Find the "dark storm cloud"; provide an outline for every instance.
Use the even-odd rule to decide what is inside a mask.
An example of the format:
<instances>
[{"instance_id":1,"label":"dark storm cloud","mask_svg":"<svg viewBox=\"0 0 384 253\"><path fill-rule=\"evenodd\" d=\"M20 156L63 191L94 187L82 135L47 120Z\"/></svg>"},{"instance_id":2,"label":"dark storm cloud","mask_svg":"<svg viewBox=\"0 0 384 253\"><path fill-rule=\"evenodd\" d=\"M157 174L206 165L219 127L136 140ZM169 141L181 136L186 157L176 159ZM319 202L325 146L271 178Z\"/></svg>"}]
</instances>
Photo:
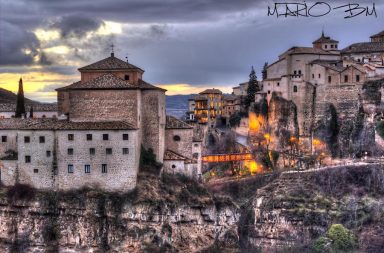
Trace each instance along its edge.
<instances>
[{"instance_id":1,"label":"dark storm cloud","mask_svg":"<svg viewBox=\"0 0 384 253\"><path fill-rule=\"evenodd\" d=\"M24 30L20 27L4 21L0 22L0 65L27 65L32 63L35 56L38 55L39 42L35 35L32 33ZM25 54L25 50L29 50L31 52L29 54Z\"/></svg>"},{"instance_id":2,"label":"dark storm cloud","mask_svg":"<svg viewBox=\"0 0 384 253\"><path fill-rule=\"evenodd\" d=\"M104 24L104 22L98 19L92 18L78 13L69 15L61 17L50 25L50 28L58 29L62 38L74 37L79 38L85 37L87 33L97 30L100 26Z\"/></svg>"}]
</instances>

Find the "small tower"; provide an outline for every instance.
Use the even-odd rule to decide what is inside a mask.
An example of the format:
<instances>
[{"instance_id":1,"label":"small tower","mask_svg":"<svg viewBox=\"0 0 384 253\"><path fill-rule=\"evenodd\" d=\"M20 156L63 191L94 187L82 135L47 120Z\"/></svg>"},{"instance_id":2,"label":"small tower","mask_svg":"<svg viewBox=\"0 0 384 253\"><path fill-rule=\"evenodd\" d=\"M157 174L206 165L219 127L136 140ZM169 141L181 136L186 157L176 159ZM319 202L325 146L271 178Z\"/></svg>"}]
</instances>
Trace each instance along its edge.
<instances>
[{"instance_id":1,"label":"small tower","mask_svg":"<svg viewBox=\"0 0 384 253\"><path fill-rule=\"evenodd\" d=\"M329 36L325 36L324 33L324 31L322 31L321 37L316 40L312 42L313 46L313 48L320 49L327 51L337 51L338 49L338 44L339 42L330 38Z\"/></svg>"},{"instance_id":2,"label":"small tower","mask_svg":"<svg viewBox=\"0 0 384 253\"><path fill-rule=\"evenodd\" d=\"M16 107L15 116L16 118L20 118L26 115L25 106L25 101L23 89L23 85L22 78L20 78L19 83L18 91L17 96Z\"/></svg>"}]
</instances>

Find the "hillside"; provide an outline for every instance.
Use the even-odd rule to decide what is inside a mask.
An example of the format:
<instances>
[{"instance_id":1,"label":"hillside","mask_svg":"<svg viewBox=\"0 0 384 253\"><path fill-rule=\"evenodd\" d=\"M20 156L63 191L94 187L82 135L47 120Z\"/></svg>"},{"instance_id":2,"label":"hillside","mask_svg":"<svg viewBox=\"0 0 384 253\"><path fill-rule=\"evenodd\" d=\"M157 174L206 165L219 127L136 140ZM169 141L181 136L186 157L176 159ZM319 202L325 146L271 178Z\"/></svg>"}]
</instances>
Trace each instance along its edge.
<instances>
[{"instance_id":1,"label":"hillside","mask_svg":"<svg viewBox=\"0 0 384 253\"><path fill-rule=\"evenodd\" d=\"M12 103L10 104L16 103L17 95L10 91L2 88L0 88L0 104L3 103L7 103L5 104ZM25 98L25 103L28 104L32 104L39 103L39 102L31 100L27 98Z\"/></svg>"}]
</instances>

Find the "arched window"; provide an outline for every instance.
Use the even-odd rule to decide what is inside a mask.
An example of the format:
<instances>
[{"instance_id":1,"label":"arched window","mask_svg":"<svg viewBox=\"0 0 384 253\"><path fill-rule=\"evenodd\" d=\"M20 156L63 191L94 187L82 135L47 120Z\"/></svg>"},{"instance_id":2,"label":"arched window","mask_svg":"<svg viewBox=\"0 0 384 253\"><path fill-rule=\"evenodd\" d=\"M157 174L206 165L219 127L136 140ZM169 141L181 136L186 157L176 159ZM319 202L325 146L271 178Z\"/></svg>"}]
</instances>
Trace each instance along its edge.
<instances>
[{"instance_id":1,"label":"arched window","mask_svg":"<svg viewBox=\"0 0 384 253\"><path fill-rule=\"evenodd\" d=\"M293 87L293 92L297 92L297 86L295 84Z\"/></svg>"},{"instance_id":2,"label":"arched window","mask_svg":"<svg viewBox=\"0 0 384 253\"><path fill-rule=\"evenodd\" d=\"M176 165L173 164L172 167L173 169L176 168Z\"/></svg>"},{"instance_id":3,"label":"arched window","mask_svg":"<svg viewBox=\"0 0 384 253\"><path fill-rule=\"evenodd\" d=\"M181 139L179 135L174 135L173 138L174 141L180 141Z\"/></svg>"}]
</instances>

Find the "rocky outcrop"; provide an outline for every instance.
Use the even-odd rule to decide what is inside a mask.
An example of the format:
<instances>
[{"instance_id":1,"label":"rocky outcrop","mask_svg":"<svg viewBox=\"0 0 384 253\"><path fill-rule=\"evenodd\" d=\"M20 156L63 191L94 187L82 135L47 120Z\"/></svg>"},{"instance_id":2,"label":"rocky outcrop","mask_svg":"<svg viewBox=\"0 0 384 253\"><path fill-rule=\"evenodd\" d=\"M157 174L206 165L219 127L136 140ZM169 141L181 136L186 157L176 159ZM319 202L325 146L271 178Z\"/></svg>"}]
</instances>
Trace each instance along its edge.
<instances>
[{"instance_id":1,"label":"rocky outcrop","mask_svg":"<svg viewBox=\"0 0 384 253\"><path fill-rule=\"evenodd\" d=\"M362 166L340 167L301 173L283 173L280 178L267 186L258 190L255 196L243 210L239 225L239 231L241 247L251 252L258 249L262 252L313 252L312 247L314 241L325 233L332 223L340 223L352 230L359 239L360 252L380 252L384 244L382 237L384 233L379 224L382 224L384 213L384 169L379 165L360 165ZM373 239L374 243L367 241L368 236Z\"/></svg>"},{"instance_id":2,"label":"rocky outcrop","mask_svg":"<svg viewBox=\"0 0 384 253\"><path fill-rule=\"evenodd\" d=\"M157 186L153 179L147 183L155 188L151 189L148 185L137 190L146 192L121 195L94 191L88 191L72 193L60 193L38 192L34 196L27 199L15 199L4 195L4 189L0 202L0 252L156 252L161 249L165 252L195 252L207 248L216 243L220 243L229 247L236 247L237 237L237 223L239 216L238 209L235 205L218 201L214 201L204 193L200 193L195 189L196 194L192 195L192 186L185 182L183 187L174 183L174 192L170 194L155 195L151 191L157 189L159 194L168 188L162 184Z\"/></svg>"}]
</instances>

